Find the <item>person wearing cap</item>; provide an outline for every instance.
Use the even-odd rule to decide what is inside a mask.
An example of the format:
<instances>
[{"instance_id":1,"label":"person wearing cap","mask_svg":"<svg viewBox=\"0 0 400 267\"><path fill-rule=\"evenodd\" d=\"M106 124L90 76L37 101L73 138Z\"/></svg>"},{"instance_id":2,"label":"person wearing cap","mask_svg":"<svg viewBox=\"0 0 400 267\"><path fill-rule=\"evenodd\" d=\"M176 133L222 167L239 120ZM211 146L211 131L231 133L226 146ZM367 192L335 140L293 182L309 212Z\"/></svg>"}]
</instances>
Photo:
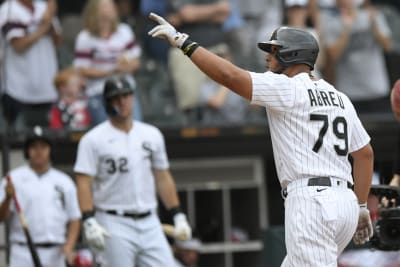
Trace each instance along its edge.
<instances>
[{"instance_id":1,"label":"person wearing cap","mask_svg":"<svg viewBox=\"0 0 400 267\"><path fill-rule=\"evenodd\" d=\"M102 267L123 267L146 266L150 267L173 266L173 256L169 245L163 232L157 212L157 193L174 223L175 236L191 237L191 229L184 213L180 210L178 197L174 180L169 170L169 164L163 135L159 129L149 124L132 119L132 104L134 96L134 91L129 82L122 78L111 78L106 80L103 92L103 99L109 119L93 128L83 136L79 143L74 170L76 176L80 206L83 216L83 231L86 242L96 255L100 262Z\"/></svg>"},{"instance_id":2,"label":"person wearing cap","mask_svg":"<svg viewBox=\"0 0 400 267\"><path fill-rule=\"evenodd\" d=\"M66 174L52 167L50 161L52 150L51 139L46 135L41 127L36 126L26 138L23 149L27 164L16 168L9 172L10 183L3 179L1 183L0 198L0 221L7 221L9 226L10 254L10 267L34 267L27 243L16 209L15 204L12 199L15 194L27 222L32 239L37 249L39 258L44 267L65 267L67 262L72 264L74 247L79 236L81 214L79 209L76 188L72 179Z\"/></svg>"},{"instance_id":3,"label":"person wearing cap","mask_svg":"<svg viewBox=\"0 0 400 267\"><path fill-rule=\"evenodd\" d=\"M176 240L173 245L173 249L176 263L175 267L196 267L198 262L199 253L201 245L201 244L200 240L196 238L191 238L193 239L183 241L181 240Z\"/></svg>"}]
</instances>

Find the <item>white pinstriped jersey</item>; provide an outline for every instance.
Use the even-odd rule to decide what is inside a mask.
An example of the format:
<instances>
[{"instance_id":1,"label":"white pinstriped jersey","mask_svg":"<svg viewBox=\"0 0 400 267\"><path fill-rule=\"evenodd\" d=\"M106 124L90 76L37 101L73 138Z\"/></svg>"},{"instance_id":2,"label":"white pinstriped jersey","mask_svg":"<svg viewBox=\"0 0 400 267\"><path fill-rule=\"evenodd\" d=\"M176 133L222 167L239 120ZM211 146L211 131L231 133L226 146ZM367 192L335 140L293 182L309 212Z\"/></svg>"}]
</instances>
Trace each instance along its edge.
<instances>
[{"instance_id":1,"label":"white pinstriped jersey","mask_svg":"<svg viewBox=\"0 0 400 267\"><path fill-rule=\"evenodd\" d=\"M141 54L141 49L136 40L135 35L128 24L120 23L117 28L117 29L108 39L103 39L93 35L88 30L82 30L78 35L76 39L74 66L78 68L91 68L108 71L116 68L117 66L118 58L123 55L127 59L138 58ZM86 92L90 96L101 94L103 90L103 86L106 78L98 78L94 79L89 79ZM131 75L126 75L126 77L131 83L135 83Z\"/></svg>"},{"instance_id":2,"label":"white pinstriped jersey","mask_svg":"<svg viewBox=\"0 0 400 267\"><path fill-rule=\"evenodd\" d=\"M151 169L157 169L164 170L169 168L169 164L166 152L164 139L162 133L154 126L138 121L134 121L132 129L127 133L115 128L109 121L105 121L94 128L84 135L80 141L78 146L77 157L74 168L74 172L88 175L94 177L92 190L93 194L94 206L99 209L106 210L116 210L138 212L144 212L149 210L156 209L157 203L154 176Z\"/></svg>"},{"instance_id":3,"label":"white pinstriped jersey","mask_svg":"<svg viewBox=\"0 0 400 267\"><path fill-rule=\"evenodd\" d=\"M344 179L352 183L351 166L348 160L348 154L361 148L370 142L370 138L360 121L353 106L348 97L323 80L312 81L307 73L301 73L291 78L284 75L270 72L262 73L250 73L253 85L252 103L266 107L276 166L279 179L282 187L286 188L289 183L297 179L326 176Z\"/></svg>"}]
</instances>

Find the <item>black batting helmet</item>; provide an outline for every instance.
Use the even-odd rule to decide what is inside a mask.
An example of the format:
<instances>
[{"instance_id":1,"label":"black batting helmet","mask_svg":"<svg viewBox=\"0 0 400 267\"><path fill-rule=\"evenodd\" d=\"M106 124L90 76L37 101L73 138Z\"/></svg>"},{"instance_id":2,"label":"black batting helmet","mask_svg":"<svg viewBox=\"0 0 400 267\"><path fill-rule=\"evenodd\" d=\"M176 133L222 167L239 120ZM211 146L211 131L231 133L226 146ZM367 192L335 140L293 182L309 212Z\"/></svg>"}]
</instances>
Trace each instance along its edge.
<instances>
[{"instance_id":1,"label":"black batting helmet","mask_svg":"<svg viewBox=\"0 0 400 267\"><path fill-rule=\"evenodd\" d=\"M308 32L304 30L295 28L285 27L280 27L274 31L270 38L268 42L262 42L258 43L258 47L262 50L271 53L271 46L274 45L282 47L276 52L276 57L281 64L285 67L292 65L300 64L304 64L309 65L312 71L318 55L319 49L318 43L314 36Z\"/></svg>"},{"instance_id":2,"label":"black batting helmet","mask_svg":"<svg viewBox=\"0 0 400 267\"><path fill-rule=\"evenodd\" d=\"M29 159L29 154L28 152L29 148L32 144L33 143L37 141L42 141L46 143L50 146L50 149L52 147L52 143L49 137L44 134L44 132L43 128L39 126L35 126L28 132L27 137L24 144L24 155L25 159Z\"/></svg>"},{"instance_id":3,"label":"black batting helmet","mask_svg":"<svg viewBox=\"0 0 400 267\"><path fill-rule=\"evenodd\" d=\"M111 78L106 80L104 87L103 94L103 99L105 106L106 111L110 116L114 116L117 115L117 111L115 109L111 104L111 99L116 96L128 94L133 94L135 90L131 84L124 78Z\"/></svg>"}]
</instances>

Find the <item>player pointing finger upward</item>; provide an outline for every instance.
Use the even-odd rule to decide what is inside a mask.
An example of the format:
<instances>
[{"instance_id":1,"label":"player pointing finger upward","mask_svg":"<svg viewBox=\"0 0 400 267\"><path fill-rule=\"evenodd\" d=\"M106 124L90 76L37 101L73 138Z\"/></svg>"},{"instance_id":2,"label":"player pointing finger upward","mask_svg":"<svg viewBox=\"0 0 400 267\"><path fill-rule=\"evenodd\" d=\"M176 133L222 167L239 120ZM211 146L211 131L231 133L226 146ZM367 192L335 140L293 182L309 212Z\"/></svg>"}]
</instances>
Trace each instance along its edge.
<instances>
[{"instance_id":1,"label":"player pointing finger upward","mask_svg":"<svg viewBox=\"0 0 400 267\"><path fill-rule=\"evenodd\" d=\"M258 44L259 48L268 53L266 59L269 69L266 73L257 73L246 71L211 53L189 38L187 34L178 32L160 16L152 13L149 17L159 24L149 32L151 36L165 39L173 46L182 50L198 68L211 78L255 104L266 107L279 181L285 194L285 234L287 255L281 266L337 266L337 258L353 237L358 244L366 242L373 233L368 211L365 205L370 188L373 165L373 152L369 143L370 138L361 123L348 97L323 80L314 80L311 74L319 51L317 42L312 35L300 29L281 27L275 30L269 40ZM350 154L353 158L353 166L347 161ZM354 177L354 187L352 191Z\"/></svg>"}]
</instances>

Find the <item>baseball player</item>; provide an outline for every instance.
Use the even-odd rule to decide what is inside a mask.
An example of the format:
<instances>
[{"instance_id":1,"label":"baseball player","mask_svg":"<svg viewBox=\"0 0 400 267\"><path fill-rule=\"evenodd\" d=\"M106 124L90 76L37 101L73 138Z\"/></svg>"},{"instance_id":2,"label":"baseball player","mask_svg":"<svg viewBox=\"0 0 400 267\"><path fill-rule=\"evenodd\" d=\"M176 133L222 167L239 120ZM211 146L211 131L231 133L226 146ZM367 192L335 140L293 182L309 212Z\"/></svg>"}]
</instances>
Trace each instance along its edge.
<instances>
[{"instance_id":1,"label":"baseball player","mask_svg":"<svg viewBox=\"0 0 400 267\"><path fill-rule=\"evenodd\" d=\"M8 220L9 224L10 254L10 267L34 267L22 226L17 214L15 204L12 198L15 193L27 221L28 227L43 267L66 267L66 260L71 264L73 260L73 251L79 235L81 214L79 208L76 188L71 178L64 173L52 167L50 163L51 145L50 139L44 135L42 128L37 126L25 141L24 148L25 157L29 164L13 169L9 174L12 183L7 183L4 178L1 183L4 190L0 190L0 221Z\"/></svg>"},{"instance_id":2,"label":"baseball player","mask_svg":"<svg viewBox=\"0 0 400 267\"><path fill-rule=\"evenodd\" d=\"M257 73L246 71L211 53L189 38L187 34L177 32L173 27L161 17L152 13L149 17L159 24L148 33L153 36L165 39L172 45L179 48L208 76L255 104L264 106L267 111L277 173L285 196L285 235L287 255L281 266L337 266L337 258L352 238L358 245L368 241L372 234L371 220L366 205L371 182L373 166L373 151L369 143L370 138L359 120L352 104L347 97L323 80L314 80L311 74L319 51L317 42L313 36L303 30L285 27L276 28L269 41L257 44L259 48L268 53L266 61L270 70L264 73ZM349 154L353 159L354 193L353 189L352 167L348 159Z\"/></svg>"},{"instance_id":3,"label":"baseball player","mask_svg":"<svg viewBox=\"0 0 400 267\"><path fill-rule=\"evenodd\" d=\"M84 235L89 246L95 251L103 267L123 267L146 266L156 267L165 266L173 266L173 256L169 245L163 232L157 213L157 193L173 219L176 234L186 238L191 238L191 229L184 214L179 210L179 202L174 181L169 171L169 165L163 137L160 131L153 126L132 119L132 100L134 90L124 78L111 78L106 81L103 94L106 110L110 119L98 125L83 136L79 143L76 162L74 170L77 174L78 193L80 205L83 215L83 225Z\"/></svg>"}]
</instances>

